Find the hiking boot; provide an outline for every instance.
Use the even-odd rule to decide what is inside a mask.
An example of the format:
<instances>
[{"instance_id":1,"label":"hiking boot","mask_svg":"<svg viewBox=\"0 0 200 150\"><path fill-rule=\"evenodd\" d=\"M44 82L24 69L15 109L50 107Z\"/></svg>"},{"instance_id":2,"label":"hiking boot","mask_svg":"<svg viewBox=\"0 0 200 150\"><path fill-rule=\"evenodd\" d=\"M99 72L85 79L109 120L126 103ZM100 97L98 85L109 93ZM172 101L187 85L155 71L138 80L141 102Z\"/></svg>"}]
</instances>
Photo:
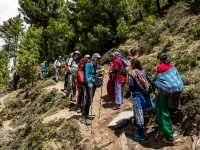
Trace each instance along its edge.
<instances>
[{"instance_id":1,"label":"hiking boot","mask_svg":"<svg viewBox=\"0 0 200 150\"><path fill-rule=\"evenodd\" d=\"M77 113L81 113L81 109L79 107L77 110Z\"/></svg>"},{"instance_id":2,"label":"hiking boot","mask_svg":"<svg viewBox=\"0 0 200 150\"><path fill-rule=\"evenodd\" d=\"M92 122L88 117L85 121L86 125L91 125L92 123Z\"/></svg>"},{"instance_id":3,"label":"hiking boot","mask_svg":"<svg viewBox=\"0 0 200 150\"><path fill-rule=\"evenodd\" d=\"M91 125L92 123L92 121L88 118L87 118L84 116L83 116L79 119L81 123L87 125Z\"/></svg>"},{"instance_id":4,"label":"hiking boot","mask_svg":"<svg viewBox=\"0 0 200 150\"><path fill-rule=\"evenodd\" d=\"M86 124L86 117L85 116L81 116L79 120L82 124Z\"/></svg>"}]
</instances>

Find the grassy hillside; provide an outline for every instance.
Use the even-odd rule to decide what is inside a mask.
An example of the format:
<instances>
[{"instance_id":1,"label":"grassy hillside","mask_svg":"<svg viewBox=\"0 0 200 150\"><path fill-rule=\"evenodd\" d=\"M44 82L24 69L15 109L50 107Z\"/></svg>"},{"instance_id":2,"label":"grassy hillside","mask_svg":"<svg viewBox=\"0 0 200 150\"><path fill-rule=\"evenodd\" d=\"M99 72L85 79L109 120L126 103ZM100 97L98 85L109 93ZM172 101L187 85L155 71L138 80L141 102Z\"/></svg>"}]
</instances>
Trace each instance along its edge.
<instances>
[{"instance_id":1,"label":"grassy hillside","mask_svg":"<svg viewBox=\"0 0 200 150\"><path fill-rule=\"evenodd\" d=\"M200 122L199 118L200 112L200 52L200 14L193 14L187 9L183 3L179 3L175 6L174 6L168 10L163 18L159 19L154 16L150 16L144 19L144 21L140 22L133 26L133 30L130 34L130 39L120 46L121 49L139 55L142 62L147 70L154 74L154 70L156 65L156 59L159 52L165 51L169 52L171 56L172 62L178 69L181 73L185 86L184 92L182 93L181 100L182 104L181 108L184 117L180 126L182 130L185 134L198 134Z\"/></svg>"},{"instance_id":2,"label":"grassy hillside","mask_svg":"<svg viewBox=\"0 0 200 150\"><path fill-rule=\"evenodd\" d=\"M76 122L72 119L66 120L63 119L51 121L47 123L42 122L44 118L52 114L53 114L61 108L66 108L70 106L71 109L70 103L66 100L65 95L61 93L56 89L48 90L43 88L56 84L53 81L49 80L44 82L39 82L32 88L25 88L12 93L7 96L3 101L0 112L1 123L0 134L0 149L82 149L84 146L79 144L82 138L79 131L79 127ZM9 125L6 125L6 122L9 122Z\"/></svg>"}]
</instances>

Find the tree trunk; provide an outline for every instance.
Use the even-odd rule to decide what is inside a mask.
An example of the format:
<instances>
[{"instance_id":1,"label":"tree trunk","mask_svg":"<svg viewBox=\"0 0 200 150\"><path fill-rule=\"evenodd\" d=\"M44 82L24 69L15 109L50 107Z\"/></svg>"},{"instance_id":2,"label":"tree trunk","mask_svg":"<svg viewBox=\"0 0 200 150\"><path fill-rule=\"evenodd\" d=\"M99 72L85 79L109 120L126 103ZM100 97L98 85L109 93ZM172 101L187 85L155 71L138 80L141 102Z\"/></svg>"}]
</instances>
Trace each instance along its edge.
<instances>
[{"instance_id":1,"label":"tree trunk","mask_svg":"<svg viewBox=\"0 0 200 150\"><path fill-rule=\"evenodd\" d=\"M168 5L171 6L172 6L175 0L168 0Z\"/></svg>"},{"instance_id":2,"label":"tree trunk","mask_svg":"<svg viewBox=\"0 0 200 150\"><path fill-rule=\"evenodd\" d=\"M160 4L160 0L156 0L157 10L159 15L161 16L162 15L161 10Z\"/></svg>"}]
</instances>

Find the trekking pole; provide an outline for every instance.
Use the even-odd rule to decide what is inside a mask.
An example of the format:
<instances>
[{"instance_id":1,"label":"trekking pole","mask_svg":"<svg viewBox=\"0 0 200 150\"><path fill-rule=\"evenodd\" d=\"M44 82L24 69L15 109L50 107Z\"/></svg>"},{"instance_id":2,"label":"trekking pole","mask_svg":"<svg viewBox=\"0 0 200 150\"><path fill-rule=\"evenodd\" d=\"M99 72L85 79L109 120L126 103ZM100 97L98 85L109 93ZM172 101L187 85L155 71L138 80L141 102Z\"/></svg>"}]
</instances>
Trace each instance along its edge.
<instances>
[{"instance_id":1,"label":"trekking pole","mask_svg":"<svg viewBox=\"0 0 200 150\"><path fill-rule=\"evenodd\" d=\"M103 86L102 84L101 89L100 99L99 112L99 120L101 118L101 114L102 100L103 90ZM104 84L103 80L104 78L104 74L102 77L102 81Z\"/></svg>"},{"instance_id":2,"label":"trekking pole","mask_svg":"<svg viewBox=\"0 0 200 150\"><path fill-rule=\"evenodd\" d=\"M91 88L89 91L91 104L91 111L90 112L91 116L92 117L93 114L93 92L94 88L93 90L94 86L91 91ZM93 134L92 129L92 124L93 120L92 119L94 118L92 118L91 119L91 136Z\"/></svg>"}]
</instances>

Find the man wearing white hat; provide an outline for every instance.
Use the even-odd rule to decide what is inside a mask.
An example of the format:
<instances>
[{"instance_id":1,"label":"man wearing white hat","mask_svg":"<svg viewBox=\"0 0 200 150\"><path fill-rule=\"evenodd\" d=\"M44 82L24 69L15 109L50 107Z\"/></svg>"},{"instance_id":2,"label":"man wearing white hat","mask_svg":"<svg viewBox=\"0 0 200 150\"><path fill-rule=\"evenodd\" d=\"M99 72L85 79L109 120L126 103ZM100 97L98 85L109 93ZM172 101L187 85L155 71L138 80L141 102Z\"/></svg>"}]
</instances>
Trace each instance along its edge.
<instances>
[{"instance_id":1,"label":"man wearing white hat","mask_svg":"<svg viewBox=\"0 0 200 150\"><path fill-rule=\"evenodd\" d=\"M66 96L70 96L71 100L77 101L76 100L76 75L77 69L78 71L79 60L81 53L78 51L74 51L72 57L70 58L69 59L67 63L67 75L66 73L67 83L65 89L66 94L68 95Z\"/></svg>"}]
</instances>

